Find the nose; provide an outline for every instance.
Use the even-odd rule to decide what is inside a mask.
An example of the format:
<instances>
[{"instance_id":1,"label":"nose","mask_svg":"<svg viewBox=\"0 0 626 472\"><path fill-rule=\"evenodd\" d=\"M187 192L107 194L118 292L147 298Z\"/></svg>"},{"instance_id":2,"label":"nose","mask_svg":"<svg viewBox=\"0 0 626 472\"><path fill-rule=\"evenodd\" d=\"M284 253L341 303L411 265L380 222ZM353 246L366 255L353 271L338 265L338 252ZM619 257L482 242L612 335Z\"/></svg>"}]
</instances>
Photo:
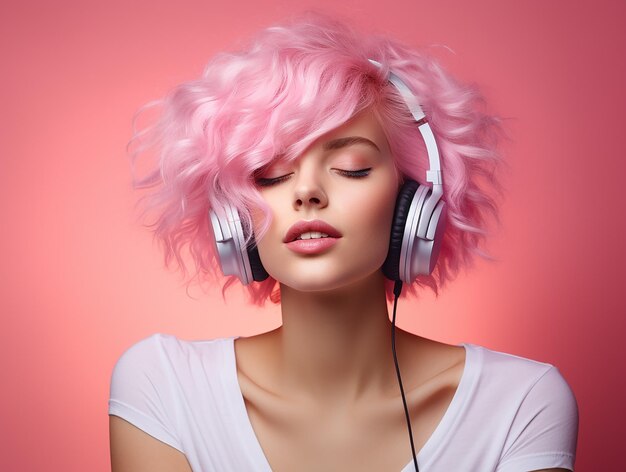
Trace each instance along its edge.
<instances>
[{"instance_id":1,"label":"nose","mask_svg":"<svg viewBox=\"0 0 626 472\"><path fill-rule=\"evenodd\" d=\"M320 170L309 167L308 169L301 165L296 179L296 184L294 188L293 203L294 210L303 210L309 208L325 208L328 204L328 197L319 174Z\"/></svg>"}]
</instances>

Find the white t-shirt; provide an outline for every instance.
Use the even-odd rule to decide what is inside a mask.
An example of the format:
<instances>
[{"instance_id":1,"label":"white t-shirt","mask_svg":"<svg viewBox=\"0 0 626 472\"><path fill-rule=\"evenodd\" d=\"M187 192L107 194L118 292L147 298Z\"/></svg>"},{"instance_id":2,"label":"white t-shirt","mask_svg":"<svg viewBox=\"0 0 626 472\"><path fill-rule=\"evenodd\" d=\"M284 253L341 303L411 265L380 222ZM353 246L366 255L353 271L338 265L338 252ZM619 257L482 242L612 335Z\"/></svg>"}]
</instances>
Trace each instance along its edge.
<instances>
[{"instance_id":1,"label":"white t-shirt","mask_svg":"<svg viewBox=\"0 0 626 472\"><path fill-rule=\"evenodd\" d=\"M520 472L548 468L562 468L573 470L578 430L578 409L573 393L557 369L551 365L491 350L472 344L462 344L466 350L466 362L458 388L440 423L416 457L421 472L489 472ZM108 414L121 417L152 436L184 453L195 472L272 472L250 422L238 381L233 337L201 341L185 341L169 335L155 334L133 345L119 358L112 375ZM412 459L400 472L415 471Z\"/></svg>"}]
</instances>

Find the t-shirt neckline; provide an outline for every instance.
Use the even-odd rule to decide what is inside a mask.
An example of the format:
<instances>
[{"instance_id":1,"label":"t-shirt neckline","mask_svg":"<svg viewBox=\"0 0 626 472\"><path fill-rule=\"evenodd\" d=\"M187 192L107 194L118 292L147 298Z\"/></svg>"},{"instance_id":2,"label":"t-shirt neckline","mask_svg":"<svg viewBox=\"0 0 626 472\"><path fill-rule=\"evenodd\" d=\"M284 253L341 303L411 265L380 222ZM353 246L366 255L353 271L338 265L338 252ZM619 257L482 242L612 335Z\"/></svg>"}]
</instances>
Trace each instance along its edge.
<instances>
[{"instance_id":1,"label":"t-shirt neckline","mask_svg":"<svg viewBox=\"0 0 626 472\"><path fill-rule=\"evenodd\" d=\"M464 369L454 395L440 422L416 456L420 469L427 467L432 458L450 432L464 407L468 402L476 383L476 379L479 373L481 360L477 346L469 343L462 343L458 345L464 347L466 353ZM228 361L226 366L227 370L226 374L231 390L237 393L233 396L232 413L235 417L237 425L241 430L248 453L255 464L263 464L264 472L273 472L250 420L242 393L237 374L236 356L234 342L239 336L225 338L226 354ZM414 471L412 457L410 462L398 472L409 472Z\"/></svg>"}]
</instances>

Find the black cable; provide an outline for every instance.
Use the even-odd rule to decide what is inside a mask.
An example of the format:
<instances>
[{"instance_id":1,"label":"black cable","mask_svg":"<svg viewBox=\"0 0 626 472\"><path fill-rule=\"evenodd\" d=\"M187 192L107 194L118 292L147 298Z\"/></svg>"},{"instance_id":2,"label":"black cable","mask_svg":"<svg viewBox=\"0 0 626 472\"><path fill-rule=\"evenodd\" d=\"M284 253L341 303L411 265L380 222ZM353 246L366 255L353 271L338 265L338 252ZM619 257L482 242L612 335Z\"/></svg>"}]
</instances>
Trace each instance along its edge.
<instances>
[{"instance_id":1,"label":"black cable","mask_svg":"<svg viewBox=\"0 0 626 472\"><path fill-rule=\"evenodd\" d=\"M416 472L420 472L417 463L414 444L410 419L402 383L401 376L396 354L395 343L395 327L397 302L402 289L402 280L396 280L394 286L394 300L392 322L392 349L396 371L401 392L410 440L411 448Z\"/></svg>"}]
</instances>

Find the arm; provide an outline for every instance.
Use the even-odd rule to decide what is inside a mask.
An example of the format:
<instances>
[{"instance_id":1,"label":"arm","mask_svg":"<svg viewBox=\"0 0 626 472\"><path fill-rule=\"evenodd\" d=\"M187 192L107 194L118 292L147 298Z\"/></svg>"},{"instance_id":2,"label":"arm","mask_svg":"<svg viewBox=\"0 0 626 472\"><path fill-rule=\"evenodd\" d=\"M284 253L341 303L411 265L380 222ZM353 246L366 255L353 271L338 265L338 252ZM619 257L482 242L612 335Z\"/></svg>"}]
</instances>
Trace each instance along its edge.
<instances>
[{"instance_id":1,"label":"arm","mask_svg":"<svg viewBox=\"0 0 626 472\"><path fill-rule=\"evenodd\" d=\"M110 414L110 440L111 468L112 472L193 472L184 454L176 449L158 440L119 417Z\"/></svg>"}]
</instances>

